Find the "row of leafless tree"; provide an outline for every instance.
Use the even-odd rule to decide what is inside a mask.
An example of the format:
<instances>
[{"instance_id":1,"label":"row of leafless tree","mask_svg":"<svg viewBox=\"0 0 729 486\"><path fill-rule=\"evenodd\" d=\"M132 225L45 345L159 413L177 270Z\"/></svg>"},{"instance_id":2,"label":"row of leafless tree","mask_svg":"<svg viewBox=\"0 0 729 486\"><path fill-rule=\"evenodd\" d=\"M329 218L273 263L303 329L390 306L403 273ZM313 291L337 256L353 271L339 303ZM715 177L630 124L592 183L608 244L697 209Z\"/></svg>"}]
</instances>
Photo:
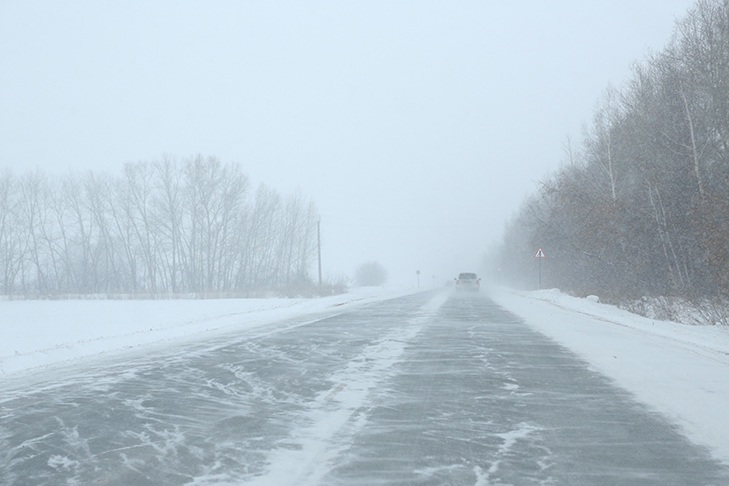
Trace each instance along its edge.
<instances>
[{"instance_id":1,"label":"row of leafless tree","mask_svg":"<svg viewBox=\"0 0 729 486\"><path fill-rule=\"evenodd\" d=\"M168 158L150 163L127 164L120 177L96 173L72 174L59 178L35 171L17 175L7 172L0 174L0 293L34 295L116 293L252 292L262 290L275 290L308 282L311 263L315 253L317 212L314 204L298 194L283 198L275 191L263 186L251 195L248 179L237 164L223 164L217 158L197 156L181 162Z\"/></svg>"},{"instance_id":2,"label":"row of leafless tree","mask_svg":"<svg viewBox=\"0 0 729 486\"><path fill-rule=\"evenodd\" d=\"M544 286L558 287L579 294L596 293L617 299L646 295L711 296L729 292L729 0L700 0L677 25L669 46L635 66L631 77L621 90L609 88L595 112L593 123L586 129L582 145L576 148L566 144L567 159L562 169L541 183L540 191L527 200L506 229L504 244L491 264L501 266L503 278L527 287L536 287L537 262L532 256L540 245L548 256L542 263Z\"/></svg>"}]
</instances>

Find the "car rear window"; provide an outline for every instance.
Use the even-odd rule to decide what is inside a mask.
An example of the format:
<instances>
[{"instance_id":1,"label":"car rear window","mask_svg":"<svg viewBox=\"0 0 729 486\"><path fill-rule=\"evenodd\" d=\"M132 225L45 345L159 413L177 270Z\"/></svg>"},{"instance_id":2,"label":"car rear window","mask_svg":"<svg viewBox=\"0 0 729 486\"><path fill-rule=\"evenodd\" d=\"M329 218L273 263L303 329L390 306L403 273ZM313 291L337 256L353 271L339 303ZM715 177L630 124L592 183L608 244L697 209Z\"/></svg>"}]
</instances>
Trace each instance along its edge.
<instances>
[{"instance_id":1,"label":"car rear window","mask_svg":"<svg viewBox=\"0 0 729 486\"><path fill-rule=\"evenodd\" d=\"M459 279L475 279L477 278L475 273L462 273L459 275Z\"/></svg>"}]
</instances>

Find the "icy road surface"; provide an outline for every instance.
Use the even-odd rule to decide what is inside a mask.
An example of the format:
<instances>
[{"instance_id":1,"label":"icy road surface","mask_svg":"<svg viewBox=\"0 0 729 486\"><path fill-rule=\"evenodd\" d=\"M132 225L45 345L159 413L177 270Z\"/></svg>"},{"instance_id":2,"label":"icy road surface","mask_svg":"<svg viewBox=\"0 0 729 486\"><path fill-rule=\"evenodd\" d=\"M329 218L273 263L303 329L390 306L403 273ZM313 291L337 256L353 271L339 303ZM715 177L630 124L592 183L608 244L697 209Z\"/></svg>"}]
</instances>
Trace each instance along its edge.
<instances>
[{"instance_id":1,"label":"icy road surface","mask_svg":"<svg viewBox=\"0 0 729 486\"><path fill-rule=\"evenodd\" d=\"M729 484L729 473L705 451L687 441L672 425L631 398L571 352L538 333L482 295L456 295L438 290L375 303L331 317L287 320L271 326L191 344L149 346L126 353L33 371L5 380L0 398L0 485L214 485L229 484L296 485L378 484L425 485L722 485Z\"/></svg>"}]
</instances>

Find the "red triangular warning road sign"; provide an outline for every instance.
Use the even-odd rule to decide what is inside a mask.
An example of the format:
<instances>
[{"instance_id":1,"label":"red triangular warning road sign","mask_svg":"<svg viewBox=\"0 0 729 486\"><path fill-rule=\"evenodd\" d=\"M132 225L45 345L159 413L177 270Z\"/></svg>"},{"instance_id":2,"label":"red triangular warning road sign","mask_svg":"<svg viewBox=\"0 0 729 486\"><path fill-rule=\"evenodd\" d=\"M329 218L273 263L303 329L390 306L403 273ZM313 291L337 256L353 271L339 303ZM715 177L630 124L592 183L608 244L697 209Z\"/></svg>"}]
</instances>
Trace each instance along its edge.
<instances>
[{"instance_id":1,"label":"red triangular warning road sign","mask_svg":"<svg viewBox=\"0 0 729 486\"><path fill-rule=\"evenodd\" d=\"M539 248L534 256L534 258L546 258L546 256L543 251L541 247L539 247Z\"/></svg>"}]
</instances>

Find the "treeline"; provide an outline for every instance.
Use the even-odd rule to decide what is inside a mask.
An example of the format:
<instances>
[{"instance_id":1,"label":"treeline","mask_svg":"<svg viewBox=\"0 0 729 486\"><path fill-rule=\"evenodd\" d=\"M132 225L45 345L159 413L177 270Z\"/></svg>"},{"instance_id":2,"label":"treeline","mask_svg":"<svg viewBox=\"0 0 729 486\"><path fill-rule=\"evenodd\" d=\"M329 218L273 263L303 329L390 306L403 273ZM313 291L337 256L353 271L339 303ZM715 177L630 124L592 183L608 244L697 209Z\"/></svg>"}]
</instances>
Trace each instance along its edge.
<instances>
[{"instance_id":1,"label":"treeline","mask_svg":"<svg viewBox=\"0 0 729 486\"><path fill-rule=\"evenodd\" d=\"M631 77L621 89L607 89L579 148L567 146L564 167L541 184L539 191L525 202L506 229L503 245L489 265L502 267L501 277L510 283L529 288L537 287L537 262L533 257L538 246L548 255L542 262L543 287L556 287L581 295L593 293L616 300L646 296L710 297L729 293L729 0L701 0L677 23L672 40L662 52L654 54L635 66Z\"/></svg>"},{"instance_id":2,"label":"treeline","mask_svg":"<svg viewBox=\"0 0 729 486\"><path fill-rule=\"evenodd\" d=\"M181 162L168 158L153 162L126 164L121 177L91 172L52 178L38 170L16 175L8 171L0 174L0 294L46 295L116 293L138 294L185 293L234 293L240 295L310 286L309 271L315 255L317 210L313 202L298 194L285 197L262 185L252 195L247 177L237 164L223 164L218 158L197 156Z\"/></svg>"}]
</instances>

